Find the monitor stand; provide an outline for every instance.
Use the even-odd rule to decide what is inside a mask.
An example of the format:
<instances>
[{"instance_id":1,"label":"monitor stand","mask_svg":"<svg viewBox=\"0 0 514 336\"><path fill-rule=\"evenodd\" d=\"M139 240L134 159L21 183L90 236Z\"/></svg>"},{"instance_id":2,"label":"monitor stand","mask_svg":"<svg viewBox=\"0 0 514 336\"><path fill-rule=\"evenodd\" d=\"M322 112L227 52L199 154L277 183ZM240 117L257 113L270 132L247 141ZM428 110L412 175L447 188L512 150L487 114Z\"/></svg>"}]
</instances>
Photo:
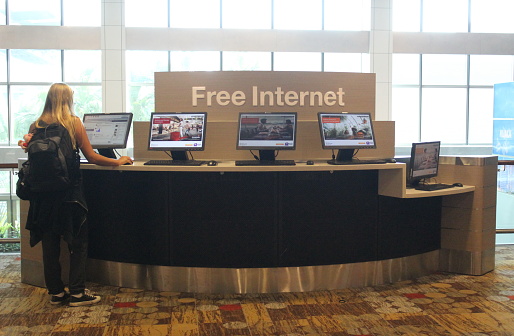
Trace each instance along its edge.
<instances>
[{"instance_id":1,"label":"monitor stand","mask_svg":"<svg viewBox=\"0 0 514 336\"><path fill-rule=\"evenodd\" d=\"M354 149L339 149L336 157L335 160L330 160L326 162L333 165L334 161L339 162L345 162L352 161L354 154Z\"/></svg>"},{"instance_id":2,"label":"monitor stand","mask_svg":"<svg viewBox=\"0 0 514 336\"><path fill-rule=\"evenodd\" d=\"M187 155L187 151L171 151L171 156L173 160L182 161L187 161L188 159Z\"/></svg>"},{"instance_id":3,"label":"monitor stand","mask_svg":"<svg viewBox=\"0 0 514 336\"><path fill-rule=\"evenodd\" d=\"M117 159L117 157L114 151L114 149L110 148L100 148L98 149L97 149L99 154L108 158Z\"/></svg>"},{"instance_id":4,"label":"monitor stand","mask_svg":"<svg viewBox=\"0 0 514 336\"><path fill-rule=\"evenodd\" d=\"M262 161L275 161L275 150L259 150L259 160Z\"/></svg>"}]
</instances>

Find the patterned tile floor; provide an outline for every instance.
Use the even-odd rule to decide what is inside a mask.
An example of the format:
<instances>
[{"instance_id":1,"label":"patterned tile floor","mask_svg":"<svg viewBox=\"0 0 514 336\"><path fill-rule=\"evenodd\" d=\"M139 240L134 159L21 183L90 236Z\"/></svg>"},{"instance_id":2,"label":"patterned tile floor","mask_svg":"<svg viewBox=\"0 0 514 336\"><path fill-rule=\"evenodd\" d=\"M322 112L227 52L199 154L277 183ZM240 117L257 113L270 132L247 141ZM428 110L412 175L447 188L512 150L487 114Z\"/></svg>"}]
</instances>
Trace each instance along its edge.
<instances>
[{"instance_id":1,"label":"patterned tile floor","mask_svg":"<svg viewBox=\"0 0 514 336\"><path fill-rule=\"evenodd\" d=\"M224 335L314 335L353 336L434 335L499 336L514 335L514 245L497 247L495 270L483 276L471 276L439 273L409 281L382 286L303 293L262 294L242 295L214 295L149 291L89 284L90 289L104 297L98 305L87 307L52 306L48 302L49 298L44 289L20 283L20 255L0 255L0 335L21 335L136 336L171 335L175 336Z\"/></svg>"}]
</instances>

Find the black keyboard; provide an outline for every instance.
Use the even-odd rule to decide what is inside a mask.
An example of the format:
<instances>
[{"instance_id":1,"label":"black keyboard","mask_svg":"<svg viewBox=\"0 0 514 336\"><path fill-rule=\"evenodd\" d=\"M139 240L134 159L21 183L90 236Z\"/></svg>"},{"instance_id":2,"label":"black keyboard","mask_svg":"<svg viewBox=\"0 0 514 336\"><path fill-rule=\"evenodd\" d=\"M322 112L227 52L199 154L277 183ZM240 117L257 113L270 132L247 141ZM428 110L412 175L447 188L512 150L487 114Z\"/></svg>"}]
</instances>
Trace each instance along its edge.
<instances>
[{"instance_id":1,"label":"black keyboard","mask_svg":"<svg viewBox=\"0 0 514 336\"><path fill-rule=\"evenodd\" d=\"M382 159L370 160L361 160L355 159L353 160L345 161L341 161L331 160L327 161L327 163L335 165L348 165L367 164L383 164L387 163L387 161Z\"/></svg>"},{"instance_id":2,"label":"black keyboard","mask_svg":"<svg viewBox=\"0 0 514 336\"><path fill-rule=\"evenodd\" d=\"M420 184L416 186L415 187L416 190L429 191L441 190L444 189L453 188L456 186L452 185L439 183L435 184Z\"/></svg>"},{"instance_id":3,"label":"black keyboard","mask_svg":"<svg viewBox=\"0 0 514 336\"><path fill-rule=\"evenodd\" d=\"M204 162L206 161L188 160L151 160L149 161L144 163L144 165L160 165L179 166L199 166L206 163Z\"/></svg>"},{"instance_id":4,"label":"black keyboard","mask_svg":"<svg viewBox=\"0 0 514 336\"><path fill-rule=\"evenodd\" d=\"M262 160L239 160L235 161L235 166L283 166L287 166L296 165L295 161L293 160Z\"/></svg>"}]
</instances>

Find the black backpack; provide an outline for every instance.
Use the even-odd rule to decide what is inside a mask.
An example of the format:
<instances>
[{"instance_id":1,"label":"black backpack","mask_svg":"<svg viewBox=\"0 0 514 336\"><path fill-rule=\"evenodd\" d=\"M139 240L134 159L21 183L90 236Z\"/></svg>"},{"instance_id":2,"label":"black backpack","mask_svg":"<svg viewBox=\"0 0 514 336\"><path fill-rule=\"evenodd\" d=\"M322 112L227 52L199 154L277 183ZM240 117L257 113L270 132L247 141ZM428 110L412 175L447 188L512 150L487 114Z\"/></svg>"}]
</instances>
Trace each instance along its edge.
<instances>
[{"instance_id":1,"label":"black backpack","mask_svg":"<svg viewBox=\"0 0 514 336\"><path fill-rule=\"evenodd\" d=\"M71 144L71 139L68 131L63 126L56 124L52 124L44 128L38 128L27 146L28 160L23 163L19 173L16 192L19 198L25 200L29 200L33 198L35 194L49 192L64 191L74 184L80 164L79 162L78 151L73 150Z\"/></svg>"}]
</instances>

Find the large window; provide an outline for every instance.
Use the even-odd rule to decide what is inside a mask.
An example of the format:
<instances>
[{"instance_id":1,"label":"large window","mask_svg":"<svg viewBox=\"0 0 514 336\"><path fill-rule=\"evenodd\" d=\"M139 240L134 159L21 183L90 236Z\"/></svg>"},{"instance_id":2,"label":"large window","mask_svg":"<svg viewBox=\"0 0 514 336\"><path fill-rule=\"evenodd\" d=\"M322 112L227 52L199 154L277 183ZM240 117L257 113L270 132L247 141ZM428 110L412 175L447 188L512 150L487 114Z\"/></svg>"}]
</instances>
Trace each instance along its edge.
<instances>
[{"instance_id":1,"label":"large window","mask_svg":"<svg viewBox=\"0 0 514 336\"><path fill-rule=\"evenodd\" d=\"M0 53L3 59L1 63L5 64L6 73L0 73L0 82L5 82L0 87L0 105L4 107L0 113L0 119L6 121L1 123L0 145L15 145L27 131L30 125L42 111L46 94L50 85L55 82L66 82L75 90L75 112L79 117L86 113L101 112L102 108L101 71L101 51L81 50L69 50L13 49Z\"/></svg>"},{"instance_id":2,"label":"large window","mask_svg":"<svg viewBox=\"0 0 514 336\"><path fill-rule=\"evenodd\" d=\"M154 0L150 1L130 0L125 0L125 23L127 27L161 27L186 28L264 29L309 30L344 30L349 31L370 30L371 14L371 0Z\"/></svg>"},{"instance_id":3,"label":"large window","mask_svg":"<svg viewBox=\"0 0 514 336\"><path fill-rule=\"evenodd\" d=\"M58 26L62 25L71 26L100 26L101 16L100 6L101 0L76 1L78 0L28 0L18 1L8 0L8 7L9 11L7 17L9 25L49 26ZM4 17L4 25L5 23L5 0L0 6L0 18Z\"/></svg>"},{"instance_id":4,"label":"large window","mask_svg":"<svg viewBox=\"0 0 514 336\"><path fill-rule=\"evenodd\" d=\"M417 32L415 31L434 32L462 32L485 33L514 33L514 24L511 13L514 12L514 2L510 0L454 0L450 1L442 0L394 0L393 9L393 30L398 31Z\"/></svg>"},{"instance_id":5,"label":"large window","mask_svg":"<svg viewBox=\"0 0 514 336\"><path fill-rule=\"evenodd\" d=\"M222 27L230 29L272 29L272 14L271 16L272 9L271 0L223 0L222 13Z\"/></svg>"},{"instance_id":6,"label":"large window","mask_svg":"<svg viewBox=\"0 0 514 336\"><path fill-rule=\"evenodd\" d=\"M466 148L478 148L492 145L493 84L514 81L514 56L505 54L503 46L498 44L498 55L447 54L438 46L432 50L426 45L421 45L421 49L429 51L423 54L393 54L392 63L392 118L396 123L396 146L407 146L416 141L441 140L446 147L451 146L456 150ZM514 2L506 0L458 0L454 1L436 0L395 0L393 10L393 30L403 32L452 33L514 33L514 23L510 14L514 8ZM431 34L430 39L446 39L446 34ZM467 41L463 39L460 49L464 49Z\"/></svg>"},{"instance_id":7,"label":"large window","mask_svg":"<svg viewBox=\"0 0 514 336\"><path fill-rule=\"evenodd\" d=\"M393 119L396 123L396 146L408 146L413 142L420 141L441 140L446 145L469 145L476 146L491 145L492 138L493 84L513 81L514 57L499 55L442 55L394 54L393 59Z\"/></svg>"}]
</instances>

